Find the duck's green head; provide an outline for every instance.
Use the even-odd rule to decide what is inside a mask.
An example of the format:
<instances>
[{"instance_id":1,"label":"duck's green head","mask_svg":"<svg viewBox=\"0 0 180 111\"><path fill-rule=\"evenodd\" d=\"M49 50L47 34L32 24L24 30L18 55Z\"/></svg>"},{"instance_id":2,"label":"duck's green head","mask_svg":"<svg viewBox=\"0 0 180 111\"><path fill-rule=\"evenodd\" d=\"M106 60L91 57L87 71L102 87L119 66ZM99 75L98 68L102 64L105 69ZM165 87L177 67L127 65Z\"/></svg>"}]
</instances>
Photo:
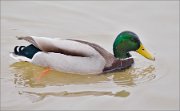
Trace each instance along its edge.
<instances>
[{"instance_id":1,"label":"duck's green head","mask_svg":"<svg viewBox=\"0 0 180 111\"><path fill-rule=\"evenodd\" d=\"M153 60L155 60L155 58L145 49L140 40L138 36L134 33L130 31L123 31L125 32L121 32L117 37L114 42L113 46L114 56L117 58L124 59L122 58L127 58L131 56L129 53L131 51L135 51L137 52L148 59Z\"/></svg>"}]
</instances>

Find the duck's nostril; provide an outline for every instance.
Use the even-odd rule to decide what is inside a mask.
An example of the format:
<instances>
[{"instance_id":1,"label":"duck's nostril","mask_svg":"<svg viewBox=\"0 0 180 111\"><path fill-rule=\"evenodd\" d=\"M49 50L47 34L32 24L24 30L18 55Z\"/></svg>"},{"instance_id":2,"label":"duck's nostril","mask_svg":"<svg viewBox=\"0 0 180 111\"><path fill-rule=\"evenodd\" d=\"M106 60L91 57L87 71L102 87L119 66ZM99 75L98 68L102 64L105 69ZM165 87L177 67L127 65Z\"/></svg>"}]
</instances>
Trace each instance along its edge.
<instances>
[{"instance_id":1,"label":"duck's nostril","mask_svg":"<svg viewBox=\"0 0 180 111\"><path fill-rule=\"evenodd\" d=\"M144 50L143 48L142 50Z\"/></svg>"}]
</instances>

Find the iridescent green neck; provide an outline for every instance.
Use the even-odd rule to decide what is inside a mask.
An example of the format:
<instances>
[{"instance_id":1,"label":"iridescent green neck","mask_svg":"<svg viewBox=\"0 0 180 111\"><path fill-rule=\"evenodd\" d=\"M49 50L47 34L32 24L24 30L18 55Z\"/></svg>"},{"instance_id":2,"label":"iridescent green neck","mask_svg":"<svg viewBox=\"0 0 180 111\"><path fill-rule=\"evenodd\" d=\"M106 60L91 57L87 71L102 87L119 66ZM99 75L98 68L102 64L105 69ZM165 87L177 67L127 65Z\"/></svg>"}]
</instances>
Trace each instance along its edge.
<instances>
[{"instance_id":1,"label":"iridescent green neck","mask_svg":"<svg viewBox=\"0 0 180 111\"><path fill-rule=\"evenodd\" d=\"M130 53L125 51L119 50L115 50L114 53L114 55L116 58L123 59L131 57Z\"/></svg>"},{"instance_id":2,"label":"iridescent green neck","mask_svg":"<svg viewBox=\"0 0 180 111\"><path fill-rule=\"evenodd\" d=\"M113 48L114 54L114 56L117 58L122 59L126 58L131 57L130 53L126 50L116 48L116 47Z\"/></svg>"},{"instance_id":3,"label":"iridescent green neck","mask_svg":"<svg viewBox=\"0 0 180 111\"><path fill-rule=\"evenodd\" d=\"M115 40L114 44L113 45L114 56L117 58L123 59L124 58L128 58L130 55L127 50L126 50L124 45L126 44L122 44L124 43L122 41L124 40L120 37L117 37Z\"/></svg>"}]
</instances>

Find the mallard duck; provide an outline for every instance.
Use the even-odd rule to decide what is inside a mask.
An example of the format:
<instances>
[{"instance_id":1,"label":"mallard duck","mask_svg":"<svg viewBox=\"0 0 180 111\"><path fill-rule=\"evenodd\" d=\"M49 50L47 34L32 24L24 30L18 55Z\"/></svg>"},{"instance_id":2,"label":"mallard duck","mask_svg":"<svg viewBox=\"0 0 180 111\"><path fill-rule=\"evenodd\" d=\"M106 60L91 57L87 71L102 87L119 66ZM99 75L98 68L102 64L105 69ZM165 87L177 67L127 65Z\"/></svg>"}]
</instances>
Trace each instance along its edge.
<instances>
[{"instance_id":1,"label":"mallard duck","mask_svg":"<svg viewBox=\"0 0 180 111\"><path fill-rule=\"evenodd\" d=\"M109 52L100 46L96 44L80 40L68 39L53 38L39 37L32 36L22 37L16 37L20 40L25 40L31 43L29 46L15 46L14 51L11 55L14 59L21 61L26 61L39 66L48 67L54 69L58 71L70 73L87 74L98 74L122 70L131 66L134 62L133 58L131 56L130 51L135 51L137 52L148 59L152 60L156 59L145 49L140 40L138 36L134 33L130 31L122 31L116 38L113 45L113 49L114 55Z\"/></svg>"}]
</instances>

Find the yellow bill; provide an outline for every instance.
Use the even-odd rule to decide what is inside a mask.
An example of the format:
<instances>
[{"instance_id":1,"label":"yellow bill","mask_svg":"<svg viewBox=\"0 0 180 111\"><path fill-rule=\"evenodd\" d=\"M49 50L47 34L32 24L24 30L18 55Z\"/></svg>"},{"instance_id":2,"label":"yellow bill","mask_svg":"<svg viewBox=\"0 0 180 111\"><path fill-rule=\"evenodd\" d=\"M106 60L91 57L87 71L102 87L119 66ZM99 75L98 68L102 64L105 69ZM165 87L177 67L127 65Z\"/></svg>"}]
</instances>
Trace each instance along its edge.
<instances>
[{"instance_id":1,"label":"yellow bill","mask_svg":"<svg viewBox=\"0 0 180 111\"><path fill-rule=\"evenodd\" d=\"M146 50L142 44L140 44L140 46L138 50L135 51L137 52L146 58L151 60L155 61L155 57L150 53Z\"/></svg>"}]
</instances>

